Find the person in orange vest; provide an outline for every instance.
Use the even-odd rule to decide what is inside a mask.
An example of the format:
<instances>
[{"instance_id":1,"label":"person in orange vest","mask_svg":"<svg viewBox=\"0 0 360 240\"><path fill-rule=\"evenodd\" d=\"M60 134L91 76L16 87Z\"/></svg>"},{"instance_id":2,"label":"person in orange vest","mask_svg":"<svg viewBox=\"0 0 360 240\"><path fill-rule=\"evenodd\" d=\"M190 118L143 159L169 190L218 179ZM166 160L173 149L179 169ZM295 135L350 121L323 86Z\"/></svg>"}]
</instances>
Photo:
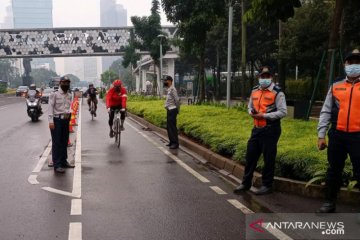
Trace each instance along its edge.
<instances>
[{"instance_id":1,"label":"person in orange vest","mask_svg":"<svg viewBox=\"0 0 360 240\"><path fill-rule=\"evenodd\" d=\"M272 185L274 176L275 162L277 151L277 145L281 132L281 127L280 120L287 115L287 108L285 96L281 89L273 83L273 75L270 71L269 67L264 66L259 76L259 85L253 88L248 105L248 112L254 120L254 127L247 145L246 162L245 171L242 182L234 191L235 194L239 194L251 189L253 174L256 168L258 160L261 154L263 154L264 160L264 166L262 172L262 185L259 190L254 193L257 195L264 195L272 192Z\"/></svg>"},{"instance_id":2,"label":"person in orange vest","mask_svg":"<svg viewBox=\"0 0 360 240\"><path fill-rule=\"evenodd\" d=\"M360 153L359 149L360 143L360 109L359 105L360 99L360 51L355 49L345 57L345 69L346 77L340 81L333 83L329 90L322 108L318 125L318 146L319 150L323 150L327 147L327 157L329 165L327 173L326 184L327 188L326 193L326 200L323 204L317 211L319 213L328 213L335 212L336 208L336 202L337 194L342 184L342 174L347 157L349 154L353 168L353 176L360 184ZM328 129L328 135L329 141L327 146L325 136Z\"/></svg>"}]
</instances>

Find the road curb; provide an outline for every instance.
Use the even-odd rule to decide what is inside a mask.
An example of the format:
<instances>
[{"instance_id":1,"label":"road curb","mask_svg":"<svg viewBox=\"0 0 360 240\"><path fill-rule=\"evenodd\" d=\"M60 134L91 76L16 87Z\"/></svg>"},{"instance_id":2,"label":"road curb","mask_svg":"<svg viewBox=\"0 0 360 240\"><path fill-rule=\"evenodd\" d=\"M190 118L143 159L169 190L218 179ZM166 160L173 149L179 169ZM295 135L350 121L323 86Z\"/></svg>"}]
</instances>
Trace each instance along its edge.
<instances>
[{"instance_id":1,"label":"road curb","mask_svg":"<svg viewBox=\"0 0 360 240\"><path fill-rule=\"evenodd\" d=\"M244 166L230 159L213 152L205 147L198 144L188 138L183 136L179 136L179 141L181 145L192 151L207 160L207 163L219 171L219 173L239 182L242 178L244 174ZM298 181L280 177L275 177L273 186L275 191L313 198L323 198L325 194L325 187L318 185L311 185L306 188L306 182ZM358 204L360 201L360 190L349 191L343 187L339 193L338 202L349 204ZM166 129L161 128L150 123L147 120L129 112L128 115L151 130L156 132L165 138L167 137L167 133ZM256 188L261 186L261 174L255 171L253 180L253 184Z\"/></svg>"}]
</instances>

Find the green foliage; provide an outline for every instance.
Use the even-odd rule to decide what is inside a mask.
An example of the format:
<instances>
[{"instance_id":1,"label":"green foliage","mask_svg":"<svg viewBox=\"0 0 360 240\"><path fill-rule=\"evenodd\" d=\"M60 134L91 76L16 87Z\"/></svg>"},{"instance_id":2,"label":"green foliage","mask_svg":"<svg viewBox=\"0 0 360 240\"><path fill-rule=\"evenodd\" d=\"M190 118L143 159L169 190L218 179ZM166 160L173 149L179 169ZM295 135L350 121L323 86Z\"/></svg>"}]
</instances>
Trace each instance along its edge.
<instances>
[{"instance_id":1,"label":"green foliage","mask_svg":"<svg viewBox=\"0 0 360 240\"><path fill-rule=\"evenodd\" d=\"M80 82L79 76L78 78L76 75L72 74L66 74L67 77L71 80L71 84L75 84Z\"/></svg>"},{"instance_id":2,"label":"green foliage","mask_svg":"<svg viewBox=\"0 0 360 240\"><path fill-rule=\"evenodd\" d=\"M245 14L245 19L248 21L261 21L265 23L268 22L272 22L278 20L285 22L294 15L294 8L302 7L300 0L251 0L251 6Z\"/></svg>"},{"instance_id":3,"label":"green foliage","mask_svg":"<svg viewBox=\"0 0 360 240\"><path fill-rule=\"evenodd\" d=\"M48 86L49 82L52 77L55 77L59 75L55 72L54 71L43 68L38 68L40 69L33 69L31 73L32 78L33 76L34 83L35 83L37 87L43 87ZM75 79L70 76L71 81L73 82Z\"/></svg>"},{"instance_id":4,"label":"green foliage","mask_svg":"<svg viewBox=\"0 0 360 240\"><path fill-rule=\"evenodd\" d=\"M101 75L101 80L106 86L110 86L114 80L119 79L119 75L115 72L112 70L108 70L104 72Z\"/></svg>"},{"instance_id":5,"label":"green foliage","mask_svg":"<svg viewBox=\"0 0 360 240\"><path fill-rule=\"evenodd\" d=\"M134 30L131 30L130 33L130 39L128 40L129 44L129 45L125 47L124 52L125 52L123 57L122 66L127 69L130 64L135 67L137 66L137 62L140 58L140 56L137 52L136 54L136 47Z\"/></svg>"},{"instance_id":6,"label":"green foliage","mask_svg":"<svg viewBox=\"0 0 360 240\"><path fill-rule=\"evenodd\" d=\"M296 80L287 80L286 83L285 93L287 99L298 100L310 99L312 94L312 83L310 79L300 79Z\"/></svg>"},{"instance_id":7,"label":"green foliage","mask_svg":"<svg viewBox=\"0 0 360 240\"><path fill-rule=\"evenodd\" d=\"M253 124L252 120L242 107L240 112L237 108L228 109L223 106L201 105L182 105L181 114L178 115L178 128L184 134L214 151L220 154L230 157L235 160L244 163L247 143ZM327 167L326 152L317 150L317 137L316 132L317 122L313 121L306 121L287 119L282 120L282 134L278 144L278 151L276 163L276 175L278 176L307 181L314 177L318 177L319 171L325 171ZM166 112L163 106L164 102L160 100L147 101L146 98L130 98L128 104L129 111L144 118L155 125L166 128ZM351 166L347 162L344 175L347 180L350 176ZM261 170L262 165L261 160L257 170Z\"/></svg>"},{"instance_id":8,"label":"green foliage","mask_svg":"<svg viewBox=\"0 0 360 240\"><path fill-rule=\"evenodd\" d=\"M125 86L127 87L128 91L130 91L134 89L134 78L131 72L131 71L130 67L124 68L124 66L122 64L122 59L121 59L114 61L111 65L109 69L115 72L115 73L119 73L119 77L122 81Z\"/></svg>"}]
</instances>

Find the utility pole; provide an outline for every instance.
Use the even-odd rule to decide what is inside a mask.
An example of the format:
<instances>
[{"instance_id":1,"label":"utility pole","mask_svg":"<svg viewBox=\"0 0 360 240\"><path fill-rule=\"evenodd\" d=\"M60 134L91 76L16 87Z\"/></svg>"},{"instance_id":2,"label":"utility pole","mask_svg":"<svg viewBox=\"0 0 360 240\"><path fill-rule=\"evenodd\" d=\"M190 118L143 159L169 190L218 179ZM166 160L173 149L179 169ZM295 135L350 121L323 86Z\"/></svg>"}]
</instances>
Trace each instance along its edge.
<instances>
[{"instance_id":1,"label":"utility pole","mask_svg":"<svg viewBox=\"0 0 360 240\"><path fill-rule=\"evenodd\" d=\"M246 81L247 77L246 72L246 35L247 33L246 24L243 18L244 18L245 8L245 0L242 0L241 7L241 13L242 31L242 39L241 43L242 49L241 68L241 87L242 85L241 90L242 99L245 100L246 100Z\"/></svg>"}]
</instances>

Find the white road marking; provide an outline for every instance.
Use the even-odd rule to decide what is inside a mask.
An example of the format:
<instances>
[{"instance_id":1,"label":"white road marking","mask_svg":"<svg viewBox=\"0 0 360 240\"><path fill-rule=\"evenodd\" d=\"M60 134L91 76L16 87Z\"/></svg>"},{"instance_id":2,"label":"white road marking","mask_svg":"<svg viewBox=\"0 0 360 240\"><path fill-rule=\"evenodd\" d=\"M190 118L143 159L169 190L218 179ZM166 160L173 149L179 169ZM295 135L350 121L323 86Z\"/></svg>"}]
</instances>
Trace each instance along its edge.
<instances>
[{"instance_id":1,"label":"white road marking","mask_svg":"<svg viewBox=\"0 0 360 240\"><path fill-rule=\"evenodd\" d=\"M28 179L28 182L31 184L36 185L34 184L39 184L39 182L37 180L37 175L30 175Z\"/></svg>"},{"instance_id":2,"label":"white road marking","mask_svg":"<svg viewBox=\"0 0 360 240\"><path fill-rule=\"evenodd\" d=\"M242 211L245 214L250 214L255 213L237 200L235 199L228 199L228 202L238 209Z\"/></svg>"},{"instance_id":3,"label":"white road marking","mask_svg":"<svg viewBox=\"0 0 360 240\"><path fill-rule=\"evenodd\" d=\"M81 197L80 195L76 195L71 192L64 191L49 187L42 187L43 190L58 194L71 197L75 198L79 198Z\"/></svg>"},{"instance_id":4,"label":"white road marking","mask_svg":"<svg viewBox=\"0 0 360 240\"><path fill-rule=\"evenodd\" d=\"M71 222L69 225L69 231L68 240L82 240L82 223L80 222Z\"/></svg>"},{"instance_id":5,"label":"white road marking","mask_svg":"<svg viewBox=\"0 0 360 240\"><path fill-rule=\"evenodd\" d=\"M210 188L218 194L221 195L223 195L227 194L227 193L217 186L210 186Z\"/></svg>"},{"instance_id":6,"label":"white road marking","mask_svg":"<svg viewBox=\"0 0 360 240\"><path fill-rule=\"evenodd\" d=\"M187 171L190 173L202 182L205 183L209 183L210 181L206 178L204 177L193 169L170 152L168 151L153 140L150 138L145 134L132 125L128 123L126 124L128 125L141 135L147 140L157 147L160 150L175 161L177 163Z\"/></svg>"},{"instance_id":7,"label":"white road marking","mask_svg":"<svg viewBox=\"0 0 360 240\"><path fill-rule=\"evenodd\" d=\"M267 231L278 239L285 240L293 240L293 239L280 230L275 228L272 228L268 225L269 224L264 222L263 225L268 226L270 227L265 229L267 230Z\"/></svg>"},{"instance_id":8,"label":"white road marking","mask_svg":"<svg viewBox=\"0 0 360 240\"><path fill-rule=\"evenodd\" d=\"M7 109L7 107L0 107L0 111L1 110Z\"/></svg>"},{"instance_id":9,"label":"white road marking","mask_svg":"<svg viewBox=\"0 0 360 240\"><path fill-rule=\"evenodd\" d=\"M75 161L74 175L73 182L73 188L72 193L77 196L81 196L82 192L81 187L81 177L82 165L81 160L82 162L81 153L81 104L79 104L79 108L78 123L76 139Z\"/></svg>"},{"instance_id":10,"label":"white road marking","mask_svg":"<svg viewBox=\"0 0 360 240\"><path fill-rule=\"evenodd\" d=\"M69 215L82 215L82 200L80 199L72 199L71 204L71 214Z\"/></svg>"},{"instance_id":11,"label":"white road marking","mask_svg":"<svg viewBox=\"0 0 360 240\"><path fill-rule=\"evenodd\" d=\"M50 141L41 157L38 162L36 166L32 172L35 173L39 173L41 170L49 155L51 151L52 145L51 141Z\"/></svg>"}]
</instances>

